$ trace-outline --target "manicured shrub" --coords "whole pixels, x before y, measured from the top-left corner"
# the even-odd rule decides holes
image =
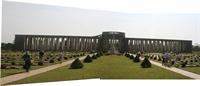
[[[38,65],[42,66],[43,64],[43,62],[38,62]]]
[[[66,60],[69,58],[65,57],[63,58]]]
[[[151,66],[151,64],[149,60],[147,60],[149,59],[145,57],[145,58],[141,64],[141,67],[144,68],[150,68]]]
[[[130,58],[130,54],[127,54],[126,57]]]
[[[137,54],[135,58],[134,57],[133,62],[140,62],[140,54]]]
[[[186,66],[188,62],[187,61],[183,62],[182,60],[181,65],[181,67],[186,67]]]
[[[156,55],[153,60],[157,60],[157,59]]]
[[[16,65],[16,63],[17,62],[13,61],[12,60],[11,65]]]
[[[97,59],[97,56],[95,54],[94,56],[93,54],[92,59]],[[99,58],[100,56],[98,54]]]
[[[153,55],[149,57],[151,58],[149,59],[153,59]]]
[[[13,69],[19,69],[19,67],[15,66],[11,66],[8,68]]]
[[[88,63],[92,62],[92,57],[91,59],[90,55],[87,55],[87,56],[84,60],[85,63]]]
[[[1,69],[5,69],[10,65],[5,64],[1,64]]]
[[[158,60],[159,61],[161,61],[162,60],[160,56]]]
[[[126,58],[128,54],[126,52],[125,54]]]
[[[54,59],[50,59],[52,60],[49,60],[49,63],[54,63]]]
[[[43,60],[46,61],[48,61],[48,59]]]
[[[94,59],[100,57],[101,56],[98,52],[94,58],[93,57],[94,55],[91,57]]]
[[[79,59],[80,58],[78,58],[74,60],[70,66],[70,69],[78,69],[83,68],[84,65],[82,63]]]
[[[134,56],[132,55],[131,54],[129,58],[131,59],[134,59]]]
[[[61,58],[57,58],[57,61],[61,61]]]

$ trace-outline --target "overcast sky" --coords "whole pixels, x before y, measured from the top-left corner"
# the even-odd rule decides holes
[[[150,38],[169,39],[193,40],[193,43],[200,43],[200,14],[186,14],[182,13],[177,14],[173,13],[168,14],[166,13],[162,14],[152,13],[127,13],[108,11],[89,9],[83,9],[71,7],[54,6],[41,4],[37,4],[23,3],[17,2],[3,1],[2,10],[2,42],[13,42],[15,34],[31,34],[46,35],[44,34],[53,35],[70,35],[89,36],[98,35],[102,33],[102,31],[120,31],[126,33],[126,37],[141,38]]]

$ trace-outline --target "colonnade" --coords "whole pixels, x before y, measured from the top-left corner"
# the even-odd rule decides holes
[[[75,36],[46,36],[26,35],[28,36],[24,36],[23,41],[24,41],[23,44],[23,49],[34,50],[49,50],[70,51],[88,51],[97,50],[98,44],[98,38],[94,37]]]
[[[154,39],[134,38],[127,38],[123,37],[114,39],[112,37],[106,36],[105,37],[99,36],[62,36],[42,35],[16,35],[15,38],[15,46],[17,50],[23,50],[27,49],[30,50],[44,50],[49,51],[47,50],[54,51],[95,51],[99,50],[102,51],[106,51],[110,50],[114,45],[115,49],[116,49],[121,52],[130,51],[130,52],[133,51],[156,52],[167,52],[165,51],[174,52],[192,52],[192,41],[188,40],[174,40],[158,39]]]
[[[131,38],[127,38],[127,40],[126,40],[128,45],[127,47],[128,51],[137,51],[152,52],[167,52],[165,51],[172,52],[170,51],[175,52],[189,52],[191,51],[191,47],[192,43],[191,41],[177,40],[172,40],[156,39],[145,39]]]

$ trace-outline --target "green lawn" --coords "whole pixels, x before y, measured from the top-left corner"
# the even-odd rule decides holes
[[[82,69],[69,69],[69,66],[65,66],[54,70],[37,75],[27,78],[11,83],[10,84],[28,83],[43,82],[59,81],[68,80],[87,79],[93,78],[110,79],[189,79],[188,77],[175,73],[153,65],[152,68],[142,68],[140,67],[140,63],[133,63],[132,60],[130,60],[127,58],[123,56],[117,56],[113,55],[111,56],[103,56],[95,60],[94,59],[92,63],[84,63],[84,68]]]
[[[1,77],[3,77],[16,74],[26,72],[26,70],[21,67],[23,66],[18,66],[19,69],[1,69]],[[29,70],[32,70],[44,67],[51,65],[52,64],[46,64],[42,66],[31,66],[31,69]]]
[[[186,68],[181,68],[181,69],[192,72],[198,74],[200,74],[200,67],[184,67]]]

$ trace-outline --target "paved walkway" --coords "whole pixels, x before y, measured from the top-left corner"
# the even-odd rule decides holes
[[[195,79],[200,79],[200,75],[198,74],[187,71],[177,68],[173,67],[168,67],[162,66],[162,64],[161,63],[150,60],[151,63],[165,69],[175,72],[188,77]]]
[[[71,60],[61,63],[63,64],[59,64],[59,63],[54,65],[42,68],[38,69],[32,70],[29,72],[22,73],[8,76],[1,78],[0,82],[0,86],[1,85],[12,82],[22,79],[32,76],[42,73],[55,69],[60,67],[65,66],[72,63],[75,59]],[[78,59],[82,60],[87,56],[82,56],[84,57],[81,57]]]

